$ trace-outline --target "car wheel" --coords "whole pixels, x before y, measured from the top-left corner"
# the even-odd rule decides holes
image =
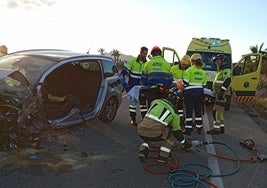
[[[110,122],[115,118],[117,111],[118,107],[118,103],[115,97],[111,97],[106,103],[99,118],[101,121],[106,122]]]

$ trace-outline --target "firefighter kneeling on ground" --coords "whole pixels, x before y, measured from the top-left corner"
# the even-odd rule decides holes
[[[217,63],[218,70],[217,74],[213,82],[213,91],[215,95],[215,104],[213,110],[213,116],[214,120],[213,129],[209,131],[207,131],[208,134],[215,135],[224,134],[224,115],[226,100],[225,95],[230,95],[231,75],[231,69],[229,64],[227,64],[226,59],[227,61],[226,56],[222,54],[218,54],[217,56],[213,58],[213,62]]]
[[[139,148],[139,158],[141,161],[145,161],[148,159],[149,151],[149,143],[152,141],[163,141],[161,148],[160,146],[160,151],[159,155],[158,162],[169,163],[171,162],[171,158],[169,158],[171,150],[174,145],[177,139],[184,147],[186,150],[192,146],[191,142],[187,141],[184,137],[180,125],[180,117],[178,114],[174,105],[180,98],[182,94],[180,90],[176,87],[172,87],[168,92],[168,95],[166,99],[162,98],[153,100],[147,113],[142,121],[138,126],[138,133],[143,142]]]

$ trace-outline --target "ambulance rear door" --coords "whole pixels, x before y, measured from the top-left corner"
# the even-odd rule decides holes
[[[178,54],[175,49],[167,47],[163,47],[162,50],[162,55],[166,61],[170,63],[171,65],[172,66],[177,64],[180,63],[180,59]]]

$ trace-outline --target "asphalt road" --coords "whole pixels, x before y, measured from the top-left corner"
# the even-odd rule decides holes
[[[66,187],[87,187],[100,188],[104,187],[119,188],[133,188],[137,187],[154,188],[171,187],[168,180],[169,174],[156,174],[150,173],[144,170],[144,164],[138,160],[138,148],[141,142],[140,138],[137,136],[136,127],[129,126],[128,105],[127,99],[124,97],[123,102],[114,121],[109,124],[105,124],[97,119],[89,121],[85,124],[78,125],[67,129],[45,132],[27,140],[32,140],[32,147],[15,149],[6,153],[0,153],[0,187],[40,188],[45,187],[53,188]],[[209,136],[203,132],[201,135],[193,134],[192,139],[213,141],[225,144],[234,150],[241,159],[249,159],[253,153],[246,148],[241,147],[240,142],[246,139],[252,139],[259,153],[267,154],[267,145],[266,132],[249,116],[237,105],[233,104],[229,112],[226,113],[226,120],[225,125],[226,131],[224,135]],[[228,174],[233,172],[237,167],[237,162],[218,158],[208,154],[211,153],[230,158],[234,158],[233,153],[223,145],[215,144],[196,148],[192,151],[186,152],[179,148],[175,148],[172,153],[177,159],[180,167],[189,163],[195,163],[207,166],[211,169],[213,174]],[[208,179],[219,188],[234,188],[238,187],[257,188],[267,188],[267,161],[258,161],[256,162],[241,162],[239,170],[231,176],[219,177]],[[206,112],[204,118],[205,130],[209,130],[212,121],[210,112]],[[164,170],[169,170],[164,167],[156,166],[151,169],[158,172]],[[36,153],[37,159],[33,161],[28,157]],[[202,168],[196,169],[202,172]],[[157,155],[157,153],[153,153],[150,155]]]

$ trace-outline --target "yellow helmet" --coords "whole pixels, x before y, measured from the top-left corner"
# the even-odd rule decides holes
[[[194,53],[191,57],[191,61],[192,65],[195,65],[199,67],[203,67],[205,65],[202,61],[202,58],[200,54],[198,53]]]
[[[199,53],[195,53],[191,56],[191,60],[202,62],[202,58],[200,54]]]
[[[190,56],[188,55],[184,55],[181,60],[183,64],[188,65],[190,65]]]

